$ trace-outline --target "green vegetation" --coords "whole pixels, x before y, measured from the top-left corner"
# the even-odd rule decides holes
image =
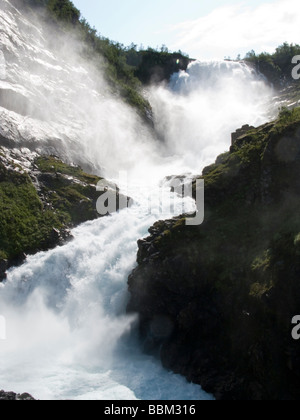
[[[279,85],[283,82],[292,82],[292,71],[294,66],[295,66],[292,62],[292,58],[297,55],[300,55],[300,45],[296,44],[292,44],[284,43],[283,45],[279,46],[276,50],[274,54],[270,54],[265,52],[258,55],[253,51],[249,52],[246,56],[244,60],[254,65],[258,71],[265,75],[268,79],[276,85]]]
[[[81,168],[65,164],[55,157],[38,157],[34,163],[35,175],[39,181],[40,189],[38,194],[28,174],[22,173],[21,168],[8,169],[0,161],[0,260],[7,259],[11,261],[24,253],[34,253],[40,250],[48,249],[58,244],[59,240],[64,237],[66,229],[83,222],[97,218],[96,204],[99,194],[96,190],[96,185],[101,178],[84,173]]]
[[[300,120],[300,108],[296,108],[290,109],[286,107],[282,107],[284,108],[281,108],[279,116],[279,123],[276,128],[278,129],[280,123],[281,129],[286,126],[292,123],[297,122]]]
[[[80,11],[76,8],[75,8],[73,3],[67,0],[49,0],[47,3],[48,10],[60,21],[63,21],[68,23],[74,25],[78,23],[80,18]]]
[[[88,184],[95,185],[99,182],[100,178],[96,176],[85,173],[80,167],[76,166],[71,166],[62,162],[62,161],[57,158],[53,156],[41,156],[36,159],[35,163],[40,171],[44,173],[46,172],[50,173],[68,175],[74,177],[83,182]]]
[[[59,230],[63,227],[63,222],[58,215],[51,211],[44,209],[35,189],[28,175],[5,169],[2,163],[0,163],[0,213],[1,217],[0,230],[0,259],[11,259],[16,258],[23,252],[30,253],[39,249],[43,249],[54,228]]]

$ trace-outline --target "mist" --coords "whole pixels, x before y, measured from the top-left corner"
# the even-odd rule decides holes
[[[272,97],[273,91],[266,83],[264,78],[256,73],[244,63],[232,62],[203,62],[197,61],[190,64],[186,72],[181,72],[173,75],[169,85],[152,88],[150,92],[150,100],[154,110],[156,129],[164,144],[166,154],[172,155],[179,160],[182,172],[189,171],[196,173],[201,173],[203,167],[213,163],[218,155],[228,150],[231,143],[231,133],[245,124],[259,126],[275,116],[268,106],[268,101]]]
[[[98,58],[96,64],[92,58],[86,61],[83,57],[87,54],[86,47],[72,34],[59,33],[46,22],[32,21],[33,17],[22,14],[5,0],[1,0],[0,40],[6,71],[2,71],[2,79],[0,83],[0,91],[3,97],[0,103],[3,107],[0,117],[1,123],[0,134],[11,141],[10,146],[24,146],[42,153],[55,154],[69,162],[80,164],[91,171],[106,172],[128,169],[135,162],[153,155],[155,147],[151,142],[150,128],[143,124],[136,111],[129,107],[106,82],[103,73],[105,65]]]

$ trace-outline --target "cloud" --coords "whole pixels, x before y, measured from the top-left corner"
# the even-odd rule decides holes
[[[255,7],[246,6],[245,3],[241,4],[230,5],[218,8],[206,16],[193,20],[180,23],[170,28],[175,35],[175,41],[171,47],[175,50],[180,49],[187,52],[196,58],[204,58],[209,59],[218,58],[222,58],[226,55],[230,55],[234,57],[239,53],[243,55],[250,50],[254,49],[258,52],[266,51],[271,52],[280,44],[286,41],[291,43],[295,43],[299,42],[300,16],[299,0],[278,0],[272,3],[265,3]]]

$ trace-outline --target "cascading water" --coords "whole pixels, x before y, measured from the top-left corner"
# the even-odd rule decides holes
[[[174,75],[169,85],[151,88],[148,93],[154,112],[156,129],[162,142],[157,141],[132,110],[110,94],[96,70],[72,53],[67,41],[61,51],[52,50],[46,42],[45,29],[36,22],[32,23],[6,0],[1,0],[0,39],[3,51],[0,57],[0,90],[11,91],[37,106],[31,108],[31,116],[24,116],[15,109],[0,107],[0,134],[17,147],[22,144],[48,153],[52,151],[76,163],[89,162],[93,169],[104,168],[107,175],[114,174],[120,169],[128,171],[130,186],[139,181],[140,188],[129,192],[136,202],[131,209],[82,225],[73,231],[74,240],[62,247],[30,257],[21,267],[9,270],[7,282],[0,285],[0,314],[6,317],[7,339],[0,342],[0,387],[9,390],[31,392],[36,398],[121,399],[211,399],[197,386],[189,384],[181,377],[165,371],[156,360],[142,354],[137,340],[127,335],[137,319],[125,315],[127,296],[127,277],[135,265],[137,240],[145,236],[149,227],[161,217],[173,217],[168,208],[163,215],[147,213],[149,191],[159,194],[155,187],[164,176],[189,172],[198,173],[220,153],[229,149],[231,131],[246,123],[257,125],[266,121],[265,103],[271,92],[262,80],[246,66],[240,63],[192,63],[187,71]],[[186,201],[186,210],[194,209],[191,200]],[[43,108],[42,116],[36,114],[36,108]]]
[[[75,239],[65,246],[29,258],[22,267],[11,270],[5,285],[0,286],[0,308],[7,321],[7,340],[0,342],[0,367],[1,387],[18,391],[25,389],[40,399],[90,399],[187,399],[210,398],[199,387],[187,384],[184,379],[164,371],[157,361],[149,357],[143,356],[139,349],[137,341],[122,336],[128,332],[135,321],[134,317],[125,316],[127,294],[126,279],[135,263],[137,238],[143,237],[151,223],[155,221],[155,216],[145,215],[138,208],[82,225],[73,231]]]
[[[150,92],[150,100],[154,110],[156,128],[159,135],[164,141],[168,155],[171,151],[174,156],[180,156],[182,171],[199,171],[206,165],[213,163],[217,155],[228,150],[230,143],[231,133],[245,124],[257,126],[267,121],[275,116],[268,103],[272,95],[272,91],[261,77],[245,64],[236,62],[205,62],[195,61],[189,65],[186,73],[182,71],[173,75],[169,86],[154,87]]]

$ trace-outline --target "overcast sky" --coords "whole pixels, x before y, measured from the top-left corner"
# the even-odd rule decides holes
[[[240,53],[243,57],[251,48],[258,52],[267,51],[272,52],[277,46],[285,41],[296,43],[300,43],[300,13],[299,0],[248,0],[242,1],[230,0],[153,0],[149,1],[137,0],[73,0],[74,4],[81,10],[82,14],[102,35],[126,45],[133,43],[139,45],[155,47],[165,44],[172,50],[180,49],[194,58],[203,59],[223,59],[226,55],[234,58]]]

